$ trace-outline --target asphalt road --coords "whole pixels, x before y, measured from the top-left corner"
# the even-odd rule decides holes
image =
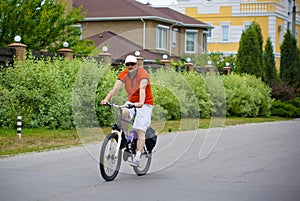
[[[273,123],[249,124],[215,129],[203,129],[192,132],[173,133],[159,137],[151,168],[149,174],[141,177],[136,176],[126,162],[122,164],[120,173],[113,182],[105,182],[99,175],[97,159],[99,147],[101,143],[55,151],[27,154],[8,158],[0,159],[0,201],[102,201],[113,200],[136,201],[134,200],[153,201],[185,200],[202,201],[300,201],[300,119]]]

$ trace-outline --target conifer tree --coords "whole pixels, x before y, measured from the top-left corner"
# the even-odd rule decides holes
[[[265,48],[263,56],[265,67],[265,82],[270,85],[279,82],[279,77],[276,69],[276,65],[273,46],[270,37],[268,37],[265,47]]]
[[[298,71],[299,66],[297,64],[299,59],[299,55],[297,46],[297,42],[295,38],[292,34],[290,30],[287,30],[286,34],[284,35],[284,39],[280,48],[281,49],[280,70],[280,77],[283,82],[290,85],[293,85],[295,81],[299,80],[299,76],[300,75],[295,75]],[[297,76],[298,76],[298,77],[294,77]]]
[[[266,79],[266,71],[263,56],[263,38],[261,29],[260,24],[259,25],[256,21],[252,22],[252,24],[256,32],[259,45],[260,54],[259,52],[260,56],[261,55],[260,57],[261,61],[261,65],[259,70],[260,70],[262,80],[265,81]]]
[[[246,73],[256,75],[257,77],[261,77],[262,75],[261,66],[262,68],[261,57],[261,50],[256,30],[252,23],[247,30],[243,32],[239,43],[239,47],[237,55],[237,63],[236,61],[237,72],[242,73]]]

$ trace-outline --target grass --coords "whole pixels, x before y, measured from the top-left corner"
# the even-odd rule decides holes
[[[88,143],[103,140],[106,134],[110,132],[110,128],[91,128],[72,130],[60,130],[38,129],[23,129],[21,140],[16,133],[16,129],[10,129],[0,128],[0,158],[7,156],[17,155],[21,153],[34,152],[57,149],[80,145],[83,143]],[[277,117],[253,118],[230,117],[226,117],[226,119],[185,119],[174,121],[153,121],[151,126],[155,129],[158,134],[164,134],[164,133],[205,128],[250,123],[272,122],[279,121],[288,120],[290,119]]]

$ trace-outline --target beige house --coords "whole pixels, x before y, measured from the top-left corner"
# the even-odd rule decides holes
[[[142,53],[147,51],[150,58],[145,58],[144,54],[140,55],[146,59],[161,59],[161,55],[166,53],[170,56],[177,56],[193,54],[200,54],[207,50],[207,31],[212,27],[207,24],[169,8],[157,7],[143,4],[134,0],[68,0],[68,4],[72,3],[73,7],[82,7],[86,12],[86,18],[80,22],[79,28],[82,30],[82,38],[89,38],[94,40],[97,46],[108,46],[108,53],[112,48],[114,51],[112,56],[116,59],[136,50],[141,50]]]

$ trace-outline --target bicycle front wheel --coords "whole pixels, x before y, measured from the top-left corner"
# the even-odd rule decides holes
[[[100,153],[100,157],[99,166],[101,175],[105,181],[112,181],[118,175],[121,163],[121,157],[122,151],[120,148],[119,151],[116,156],[118,135],[114,133],[112,133],[107,136],[103,142]]]
[[[141,156],[140,162],[140,166],[136,167],[133,167],[134,172],[139,176],[141,176],[145,175],[148,171],[149,170],[152,158],[152,153],[147,153],[145,150],[144,152]]]

